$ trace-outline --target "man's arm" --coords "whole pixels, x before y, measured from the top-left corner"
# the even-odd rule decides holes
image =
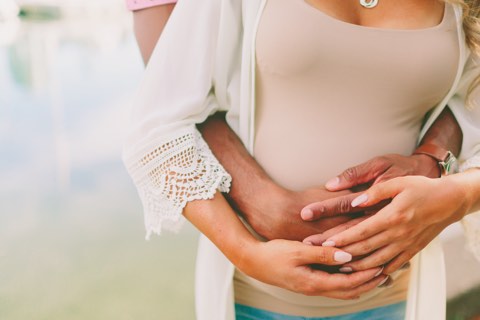
[[[239,211],[257,233],[268,239],[280,239],[303,240],[306,235],[327,230],[332,227],[351,219],[347,216],[331,217],[308,223],[304,222],[299,215],[300,210],[306,205],[320,199],[327,199],[343,195],[350,194],[350,192],[329,192],[322,187],[310,189],[302,192],[296,192],[283,188],[272,181],[263,169],[248,152],[238,137],[227,124],[223,114],[216,114],[208,119],[199,128],[213,153],[232,177],[232,184],[230,192],[227,197],[231,205]],[[356,196],[352,194],[352,200]]]

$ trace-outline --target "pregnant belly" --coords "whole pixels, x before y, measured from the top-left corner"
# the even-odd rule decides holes
[[[323,186],[325,182],[339,174],[346,169],[378,156],[393,153],[410,155],[415,146],[419,127],[402,127],[389,126],[384,123],[372,123],[364,122],[362,126],[354,127],[352,122],[349,127],[329,117],[329,119],[303,119],[296,123],[294,118],[262,117],[257,124],[254,152],[255,158],[274,181],[286,188],[298,191],[317,186]]]

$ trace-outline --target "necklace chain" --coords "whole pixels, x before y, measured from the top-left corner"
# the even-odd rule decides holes
[[[365,8],[369,8],[367,9],[373,8],[377,6],[379,0],[360,0],[360,4]]]

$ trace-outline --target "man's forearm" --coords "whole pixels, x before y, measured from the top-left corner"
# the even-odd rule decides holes
[[[275,183],[249,153],[238,137],[228,125],[225,120],[224,114],[216,114],[198,127],[204,138],[219,161],[231,175],[233,180],[230,193],[226,196],[230,203],[239,213],[243,215],[256,232],[268,239],[280,239],[301,240],[309,235],[322,232],[349,220],[346,216],[329,218],[313,222],[304,222],[299,215],[301,209],[306,205],[327,196],[341,195],[347,193],[331,193],[321,188],[309,190],[305,192],[294,192],[284,188]]]
[[[451,151],[454,155],[458,156],[459,155],[463,139],[463,134],[459,125],[451,111],[447,106],[432,125],[426,133],[419,145],[430,145],[437,146],[445,150]],[[423,175],[434,178],[439,177],[442,173],[437,161],[431,156],[416,152],[414,157],[420,158],[425,168],[430,168],[430,170],[422,172]]]
[[[255,207],[260,205],[257,200],[259,194],[262,194],[264,199],[268,200],[268,194],[274,192],[284,193],[287,197],[287,190],[282,188],[273,182],[264,170],[248,152],[243,144],[226,122],[224,113],[219,113],[209,118],[206,122],[199,126],[199,129],[215,156],[230,174],[233,180],[228,199],[235,208],[243,212],[248,212],[258,209]]]
[[[463,134],[461,129],[453,114],[447,106],[426,133],[421,142],[420,145],[425,144],[431,144],[439,146],[447,150],[451,151],[454,155],[458,156],[460,152],[463,138]]]

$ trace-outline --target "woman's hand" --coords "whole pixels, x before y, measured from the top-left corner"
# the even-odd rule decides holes
[[[375,268],[350,274],[332,274],[312,268],[311,265],[339,266],[352,260],[352,256],[340,249],[330,247],[312,246],[297,241],[283,240],[274,240],[266,242],[261,242],[254,238],[241,222],[221,194],[217,193],[212,200],[201,200],[189,202],[185,208],[184,215],[191,222],[220,249],[227,258],[244,273],[260,281],[296,292],[311,295],[320,295],[342,299],[352,299],[367,291],[371,290],[386,280],[386,276],[381,274],[382,268]]]
[[[311,265],[319,264],[333,266],[338,266],[353,259],[351,255],[333,247],[320,247],[308,245],[296,241],[280,240],[274,240],[267,242],[258,242],[244,258],[242,263],[238,264],[239,269],[250,276],[263,282],[309,296],[322,296],[339,299],[354,299],[380,285],[387,280],[387,276],[382,274],[383,268],[378,267],[349,274],[330,273],[312,268]]]
[[[463,217],[469,208],[466,186],[457,181],[454,176],[436,179],[414,176],[396,178],[373,186],[359,197],[352,201],[352,207],[365,209],[385,200],[392,200],[389,204],[372,216],[358,220],[340,231],[341,227],[337,227],[338,234],[327,237],[320,235],[313,236],[303,240],[313,244],[339,247],[355,256],[371,254],[360,260],[344,265],[354,271],[367,269],[376,266],[386,265],[384,273],[389,274],[395,271],[405,264],[439,234],[444,228]]]

